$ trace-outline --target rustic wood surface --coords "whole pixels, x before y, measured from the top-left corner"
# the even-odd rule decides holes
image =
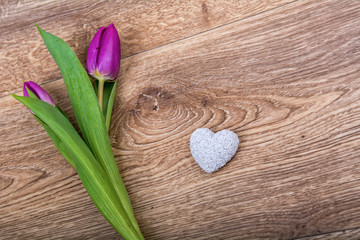
[[[277,7],[295,0],[239,1],[235,0],[197,1],[166,1],[166,4],[161,1],[100,1],[95,0],[67,1],[42,1],[37,0],[25,1],[0,1],[0,15],[1,19],[0,24],[1,39],[0,50],[1,54],[0,61],[0,78],[7,88],[0,88],[0,96],[5,96],[21,89],[23,80],[36,79],[40,84],[60,79],[61,75],[53,61],[48,61],[48,53],[39,34],[35,29],[35,22],[48,31],[64,39],[78,54],[81,61],[85,62],[87,48],[97,29],[101,26],[114,22],[121,36],[123,58],[203,32]]]
[[[0,86],[0,153],[0,239],[116,239],[120,238],[93,205],[75,172],[57,151],[46,134],[27,109],[11,97],[10,93],[21,94],[22,80],[32,80],[42,84],[74,122],[74,118],[61,76],[34,27],[34,23],[68,41],[84,64],[88,43],[99,26],[114,22],[120,33],[123,58],[110,132],[114,154],[133,203],[135,214],[146,239],[360,239],[360,2],[354,0],[296,1],[173,1],[169,4],[153,1],[100,2],[96,1],[34,1],[5,1],[0,4],[0,75],[3,82]],[[229,129],[237,133],[241,142],[237,154],[224,168],[213,174],[204,173],[194,161],[189,150],[189,139],[192,132],[199,127],[207,127],[214,131]]]
[[[318,239],[325,240],[335,240],[339,239],[354,240],[358,240],[359,238],[360,232],[360,228],[355,228],[357,229],[352,229],[339,231],[322,234],[311,236],[298,239],[301,240],[320,240]]]

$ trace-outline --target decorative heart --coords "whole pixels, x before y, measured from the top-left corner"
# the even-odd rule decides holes
[[[201,168],[206,172],[209,173],[216,171],[222,167],[234,156],[237,151],[239,143],[239,139],[237,135],[233,132],[229,130],[224,130],[220,131],[215,134],[210,130],[206,128],[199,128],[192,133],[190,140],[190,148],[192,155]]]

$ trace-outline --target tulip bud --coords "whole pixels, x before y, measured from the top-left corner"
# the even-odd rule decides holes
[[[118,33],[113,23],[106,27],[101,27],[95,35],[90,44],[88,51],[86,66],[89,73],[91,75],[95,78],[101,80],[115,80],[118,75],[120,67],[120,62],[121,54],[120,41]]]
[[[27,81],[29,82],[24,82],[23,91],[23,93],[25,97],[29,97],[29,95],[28,91],[31,91],[37,97],[41,100],[50,104],[56,107],[56,106],[53,100],[49,94],[42,88],[37,84],[31,81]]]

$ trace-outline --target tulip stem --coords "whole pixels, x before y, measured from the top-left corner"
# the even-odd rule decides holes
[[[104,84],[105,80],[101,79],[99,79],[98,90],[98,99],[101,110],[103,110],[103,96]]]

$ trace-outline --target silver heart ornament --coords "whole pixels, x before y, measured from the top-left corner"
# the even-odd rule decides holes
[[[192,133],[190,140],[190,148],[192,155],[201,168],[207,173],[211,173],[216,171],[222,167],[227,164],[236,153],[238,148],[239,143],[239,139],[237,135],[233,132],[229,130],[223,130],[216,133],[216,134],[210,130],[206,128],[199,128]]]

